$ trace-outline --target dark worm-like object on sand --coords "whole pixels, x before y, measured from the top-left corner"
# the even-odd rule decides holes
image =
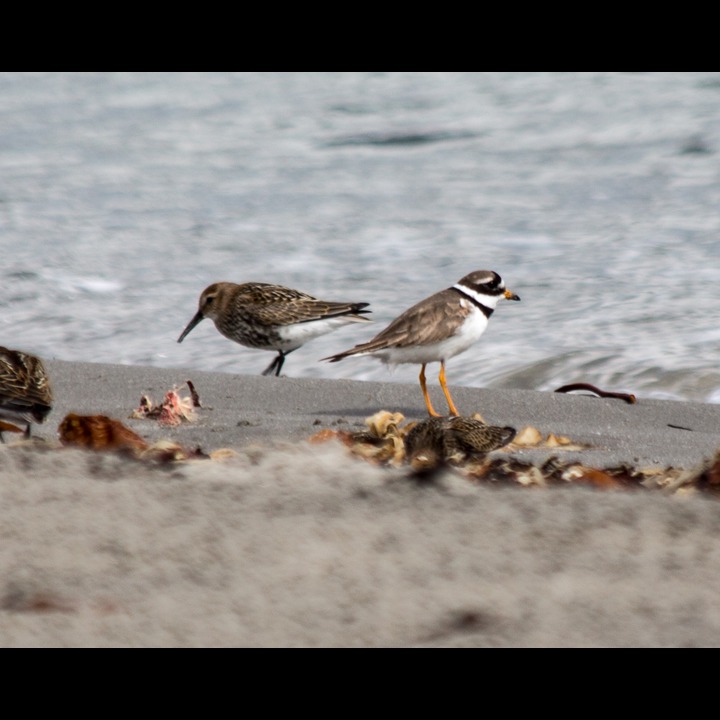
[[[585,390],[590,392],[599,397],[606,398],[613,398],[620,399],[629,404],[635,404],[637,401],[634,394],[606,391],[602,390],[591,384],[587,383],[571,383],[556,389],[554,392],[559,392],[566,393],[578,390]]]

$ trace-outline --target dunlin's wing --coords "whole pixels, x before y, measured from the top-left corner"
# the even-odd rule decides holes
[[[261,325],[286,325],[342,316],[347,316],[348,321],[370,321],[362,315],[371,312],[365,309],[370,303],[344,303],[321,300],[300,291],[276,285],[254,283],[245,285],[242,291],[238,292],[234,300],[236,307],[249,319]]]

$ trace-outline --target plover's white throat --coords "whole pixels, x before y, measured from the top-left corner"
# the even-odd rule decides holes
[[[428,413],[432,416],[441,416],[433,408],[427,390],[425,372],[426,365],[431,362],[440,362],[439,381],[448,404],[451,415],[459,415],[447,387],[445,375],[445,364],[448,359],[465,351],[475,343],[487,328],[488,322],[500,299],[521,300],[518,296],[506,288],[502,279],[495,271],[480,270],[468,274],[452,286],[422,300],[401,314],[371,340],[324,359],[336,362],[352,355],[371,355],[390,365],[410,363],[422,365],[419,378]]]
[[[238,284],[227,282],[218,282],[210,285],[200,294],[198,310],[176,341],[181,343],[189,332],[205,318],[212,319],[218,331],[227,338],[247,347],[276,351],[277,355],[262,374],[279,376],[287,354],[313,339],[348,324],[356,322],[371,322],[364,315],[371,311],[365,309],[370,303],[350,303],[320,300],[303,292],[278,285],[256,282]]]
[[[42,361],[34,355],[0,346],[0,419],[16,423],[26,423],[25,437],[30,437],[32,423],[43,423],[52,409],[53,395],[50,382]],[[6,427],[5,430],[17,431],[17,428]],[[0,426],[0,441],[2,441],[2,429]]]

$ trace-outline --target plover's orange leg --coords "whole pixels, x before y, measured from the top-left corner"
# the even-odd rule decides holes
[[[435,411],[432,405],[427,389],[425,371],[426,364],[422,364],[419,379],[421,387],[428,411],[430,416],[437,417],[443,417]]]
[[[451,415],[458,416],[460,415],[456,408],[450,395],[449,390],[446,383],[445,370],[445,364],[444,360],[441,360],[441,366],[439,376],[439,381],[446,398]]]

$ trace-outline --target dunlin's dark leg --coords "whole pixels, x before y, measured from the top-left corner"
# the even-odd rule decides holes
[[[281,366],[284,359],[281,352],[274,357],[272,361],[268,366],[262,373],[263,376],[267,376],[273,374],[273,373],[277,376],[279,370],[278,366]],[[277,367],[278,371],[274,372]]]
[[[272,375],[274,370],[274,375],[278,377],[284,364],[286,357],[292,350],[286,352],[278,351],[278,354],[273,360],[270,364],[262,373],[263,376]]]

